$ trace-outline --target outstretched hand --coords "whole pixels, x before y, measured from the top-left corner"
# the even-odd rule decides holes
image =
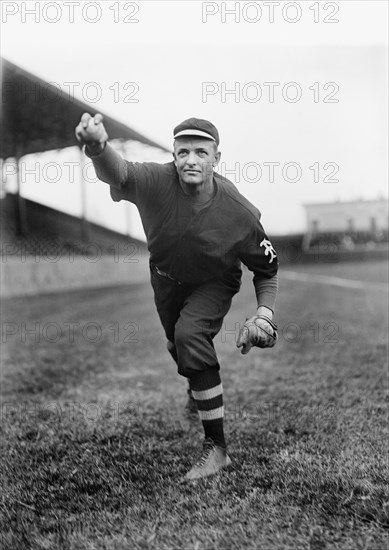
[[[98,113],[93,117],[88,113],[84,113],[81,118],[80,122],[75,129],[75,134],[78,141],[84,145],[87,145],[90,150],[94,152],[101,152],[105,147],[108,137],[106,130],[103,124],[103,114]]]

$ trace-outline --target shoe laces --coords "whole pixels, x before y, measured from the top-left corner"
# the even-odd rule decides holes
[[[215,444],[212,439],[208,438],[204,440],[203,445],[203,451],[201,456],[197,462],[195,467],[200,467],[200,468],[204,466],[210,454],[213,450],[215,448]]]

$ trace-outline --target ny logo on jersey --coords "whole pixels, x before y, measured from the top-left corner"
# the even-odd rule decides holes
[[[265,249],[265,256],[266,256],[270,255],[269,262],[270,263],[272,263],[273,259],[276,257],[276,253],[270,241],[264,238],[260,244],[261,247],[262,245]]]

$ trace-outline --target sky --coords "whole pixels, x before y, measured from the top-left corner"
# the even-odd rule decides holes
[[[116,2],[108,0],[101,2],[1,2],[2,33],[1,50],[4,57],[66,91],[72,89],[75,96],[90,104],[92,114],[101,110],[171,150],[173,127],[190,116],[210,119],[220,132],[222,157],[218,171],[235,183],[243,194],[260,209],[265,228],[270,235],[305,231],[304,204],[339,200],[370,199],[388,195],[387,152],[387,36],[388,5],[386,1],[360,1],[316,2],[305,0],[298,2]],[[105,206],[110,196],[100,187],[92,216],[110,227],[115,205]],[[51,191],[66,208],[66,200],[76,200],[51,184]],[[39,185],[32,191],[39,195]],[[97,181],[93,186],[105,186]]]

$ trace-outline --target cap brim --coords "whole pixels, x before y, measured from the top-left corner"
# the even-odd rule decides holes
[[[191,130],[192,129],[187,129],[181,131],[174,135],[174,139],[175,139],[182,136],[196,136],[201,137],[212,140],[215,142],[217,141],[209,134],[200,130],[195,129]]]

